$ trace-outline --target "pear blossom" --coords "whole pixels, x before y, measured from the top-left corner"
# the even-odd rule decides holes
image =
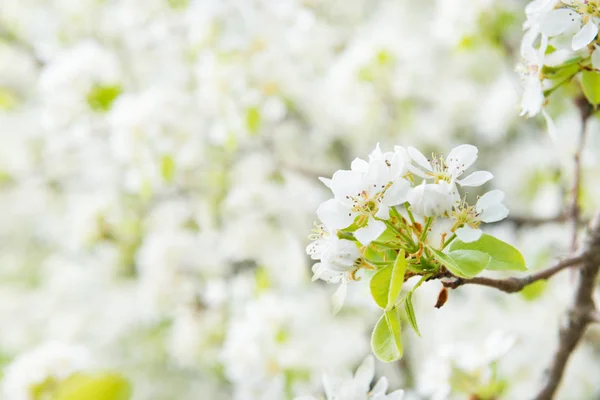
[[[451,187],[448,182],[442,181],[436,184],[428,183],[423,179],[423,182],[411,190],[408,195],[408,202],[411,206],[411,210],[418,215],[423,217],[436,216],[440,216],[450,212],[455,202],[454,197],[451,193]]]
[[[482,232],[479,226],[481,222],[492,223],[503,219],[508,215],[509,211],[506,206],[502,204],[505,194],[499,190],[493,190],[488,192],[479,198],[475,206],[469,206],[464,202],[458,205],[452,215],[456,220],[455,226],[464,225],[455,230],[457,237],[464,242],[472,242],[477,240],[481,237]]]
[[[321,179],[332,190],[334,198],[322,203],[317,210],[318,217],[327,226],[333,229],[342,229],[347,227],[358,219],[356,223],[361,227],[354,232],[356,239],[363,245],[367,245],[381,235],[386,228],[385,223],[381,221],[389,219],[389,210],[392,206],[406,202],[411,183],[402,177],[407,171],[407,163],[401,152],[388,153],[382,154],[378,146],[371,155],[370,162],[357,158],[351,163],[351,170],[342,170],[335,172],[331,180]]]
[[[402,400],[404,394],[404,390],[397,390],[391,393],[386,394],[388,387],[388,381],[385,376],[380,378],[370,391],[371,383],[374,377],[374,360],[372,356],[368,356],[357,369],[353,376],[350,372],[340,373],[334,377],[324,373],[323,380],[326,398],[328,400]],[[317,398],[310,396],[301,396],[294,400],[317,400]]]
[[[361,262],[361,254],[355,243],[349,240],[339,239],[336,234],[332,234],[330,230],[323,223],[315,226],[314,233],[310,237],[313,241],[307,246],[306,251],[309,256],[314,260],[320,260],[320,262],[314,264],[312,268],[313,274],[313,281],[320,279],[330,283],[340,283],[339,287],[333,296],[334,312],[337,312],[342,306],[346,296],[348,280],[355,280],[354,275],[360,266]]]
[[[522,111],[520,115],[530,117],[537,115],[542,109],[545,99],[543,91],[542,78],[541,73],[544,62],[545,53],[547,46],[547,38],[543,39],[543,43],[538,50],[535,49],[532,42],[535,38],[532,31],[525,34],[521,47],[522,62],[517,66],[517,72],[519,72],[524,88],[520,106]]]
[[[409,147],[407,150],[409,156],[420,168],[411,165],[409,168],[412,173],[426,179],[434,179],[434,183],[447,182],[450,186],[450,194],[457,200],[459,199],[456,184],[467,187],[473,187],[480,186],[494,177],[489,171],[477,171],[473,172],[463,179],[458,179],[466,170],[471,167],[478,157],[478,150],[476,146],[464,144],[454,147],[445,159],[439,156],[434,156],[430,162],[420,151],[413,147]]]
[[[548,37],[554,37],[564,35],[571,38],[571,46],[572,50],[577,51],[582,49],[590,44],[596,37],[598,33],[598,25],[600,22],[600,10],[598,0],[563,0],[565,7],[552,10],[543,16],[540,22],[540,30],[542,34]]]

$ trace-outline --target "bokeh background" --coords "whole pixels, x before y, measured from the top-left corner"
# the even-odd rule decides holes
[[[513,0],[1,0],[0,9],[0,363],[3,367],[2,400],[38,399],[27,389],[37,382],[32,371],[42,370],[49,377],[65,362],[77,370],[98,369],[116,371],[131,381],[135,400],[204,399],[283,399],[322,392],[321,374],[355,368],[369,353],[369,333],[377,316],[364,283],[352,284],[344,310],[334,317],[330,297],[336,287],[311,281],[311,261],[304,251],[318,204],[329,196],[317,178],[347,167],[355,156],[366,157],[376,143],[417,147],[425,153],[447,153],[455,144],[470,143],[480,147],[477,168],[490,170],[496,177],[486,187],[504,190],[511,216],[551,217],[561,213],[570,186],[571,156],[581,124],[576,107],[559,91],[548,110],[557,126],[557,140],[550,141],[543,118],[519,118],[520,80],[516,70],[526,1]],[[377,365],[377,375],[387,375],[392,389],[405,388],[407,399],[464,398],[471,388],[455,374],[457,365],[485,383],[491,367],[504,399],[530,399],[555,346],[559,321],[572,293],[573,280],[563,273],[547,285],[538,285],[524,293],[508,295],[483,288],[465,287],[451,293],[447,305],[434,309],[440,282],[427,282],[414,298],[422,339],[406,329],[404,359],[398,363]],[[562,224],[519,225],[511,218],[488,228],[522,250],[532,270],[568,253],[570,233]],[[591,328],[570,363],[558,399],[597,399],[600,395],[600,330]],[[600,205],[600,128],[593,119],[583,160],[583,207],[587,215]]]

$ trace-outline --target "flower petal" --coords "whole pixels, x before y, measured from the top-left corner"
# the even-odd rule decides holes
[[[333,313],[336,314],[340,311],[343,305],[347,292],[347,283],[346,279],[343,279],[335,293],[334,293],[332,297],[333,309]]]
[[[379,237],[385,230],[386,226],[383,222],[375,220],[372,218],[370,218],[367,226],[359,229],[354,232],[355,237],[361,244],[366,246],[371,242]]]
[[[318,178],[327,188],[331,189],[331,184],[332,180],[329,178],[322,177],[318,177]]]
[[[598,27],[591,18],[578,33],[573,37],[572,42],[572,49],[575,51],[579,50],[585,47],[592,42],[598,33]]]
[[[387,378],[384,376],[377,381],[370,393],[373,396],[378,395],[380,394],[385,395],[386,392],[388,387],[388,382]]]
[[[410,158],[423,168],[429,171],[432,171],[432,167],[430,163],[427,159],[420,151],[413,147],[408,147],[407,151]]]
[[[509,213],[508,207],[501,203],[497,203],[499,204],[492,205],[484,209],[483,210],[480,216],[481,221],[488,223],[495,222],[504,219]]]
[[[331,189],[336,199],[342,202],[346,201],[346,196],[358,196],[363,189],[362,180],[362,175],[359,171],[338,170],[333,175],[331,183]]]
[[[458,238],[462,241],[466,243],[472,242],[477,240],[481,237],[482,233],[483,232],[479,229],[475,229],[471,227],[467,226],[465,226],[456,230],[455,232]]]
[[[465,178],[461,180],[457,180],[457,183],[462,186],[473,187],[480,186],[493,178],[493,174],[487,171],[477,171],[472,173]]]
[[[374,360],[372,356],[367,356],[360,366],[357,369],[353,379],[354,383],[358,386],[356,389],[361,392],[368,392],[375,373]]]
[[[540,30],[542,34],[550,37],[559,35],[571,29],[575,25],[580,24],[581,18],[579,14],[572,10],[567,8],[562,8],[551,11],[542,17],[540,23]]]
[[[330,229],[340,229],[348,227],[353,222],[355,217],[350,213],[348,208],[343,205],[335,199],[330,199],[320,205],[317,210],[317,215],[322,222]]]
[[[382,205],[392,206],[402,204],[407,201],[408,195],[411,188],[411,183],[404,179],[399,179],[392,184],[386,191],[382,199]]]
[[[478,149],[476,146],[465,144],[458,146],[451,150],[449,154],[446,159],[446,161],[450,174],[455,178],[459,176],[475,162],[478,156]]]
[[[502,202],[505,196],[504,192],[500,190],[491,190],[483,195],[476,203],[476,208],[478,212],[481,212],[487,208],[494,205]]]
[[[368,171],[369,167],[369,163],[366,161],[362,159],[357,157],[352,161],[351,166],[351,170],[356,172],[365,173]]]

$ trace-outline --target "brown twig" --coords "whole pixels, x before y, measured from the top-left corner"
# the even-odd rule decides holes
[[[509,215],[508,217],[499,222],[510,222],[515,224],[518,228],[524,226],[538,226],[543,225],[549,223],[559,223],[568,221],[568,216],[565,212],[560,214],[552,217],[540,217],[518,216]]]
[[[548,400],[552,399],[559,385],[569,358],[582,337],[588,325],[592,320],[589,315],[595,315],[596,311],[593,295],[596,280],[600,267],[600,212],[592,220],[589,233],[582,248],[582,254],[587,255],[582,262],[582,266],[578,271],[578,277],[574,300],[567,312],[559,331],[559,344],[554,354],[550,365],[545,372],[543,386],[534,399],[539,400]]]
[[[557,273],[565,269],[581,263],[588,258],[586,254],[580,254],[565,259],[546,269],[521,277],[512,277],[504,279],[499,279],[483,277],[476,277],[468,279],[458,278],[452,281],[443,282],[444,287],[455,289],[466,284],[474,284],[486,286],[498,289],[507,293],[513,293],[521,291],[526,286],[540,280],[544,280],[548,279]]]
[[[579,203],[579,198],[581,182],[581,160],[586,138],[587,124],[589,118],[593,111],[592,107],[588,102],[586,98],[583,96],[575,101],[579,109],[582,126],[579,136],[577,148],[574,155],[574,164],[573,181],[570,193],[571,198],[571,202],[567,212],[572,227],[571,238],[571,251],[575,251],[577,247],[577,236],[581,211]]]
[[[599,312],[596,310],[592,311],[587,315],[587,317],[589,322],[592,323],[600,323],[600,312]]]

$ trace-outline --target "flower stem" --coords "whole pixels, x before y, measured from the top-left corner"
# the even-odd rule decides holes
[[[377,241],[372,241],[371,244],[389,249],[397,250],[401,247],[398,245],[388,244],[388,243]]]
[[[457,235],[454,233],[449,239],[445,241],[441,249],[439,250],[442,250],[455,239]]]
[[[420,242],[424,242],[427,237],[429,228],[430,227],[432,223],[434,218],[432,217],[428,217],[427,221],[424,228],[419,240]]]
[[[408,214],[410,220],[413,226],[415,225],[415,222],[414,217],[411,210],[409,205],[407,204],[409,203],[404,203],[405,208]]]
[[[402,232],[388,220],[382,220],[386,225],[389,228],[396,234],[403,238],[407,243],[413,247],[415,247],[414,241],[406,234]]]

